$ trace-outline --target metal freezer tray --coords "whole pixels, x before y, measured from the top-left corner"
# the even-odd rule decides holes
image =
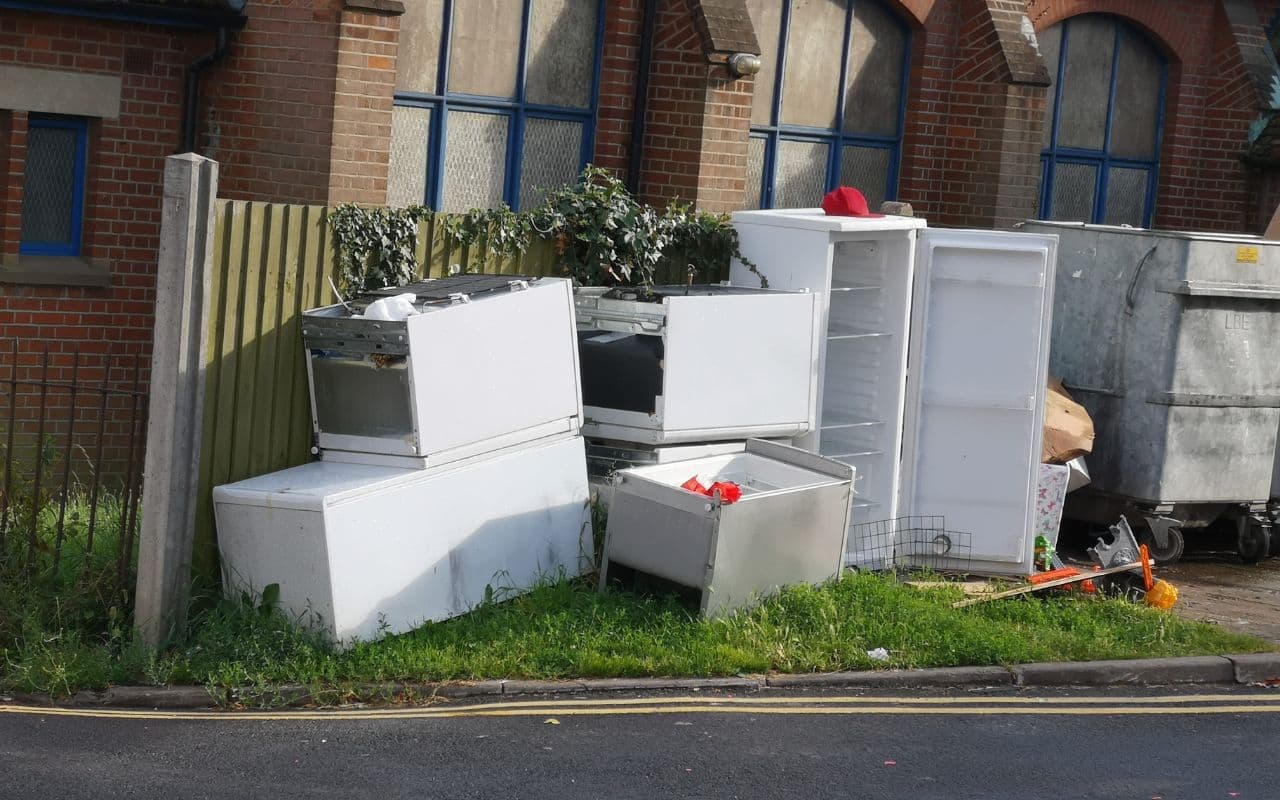
[[[842,568],[851,503],[854,468],[789,446],[754,439],[747,441],[744,452],[623,470],[617,474],[610,506],[600,584],[607,585],[611,566],[620,565],[700,591],[702,613],[713,616],[738,609],[785,585],[804,582],[816,583],[836,577]],[[744,490],[741,500],[727,505],[680,487],[693,474],[701,481],[732,480]]]
[[[364,313],[370,304],[380,299],[411,293],[416,296],[415,306],[421,306],[452,303],[463,297],[469,298],[490,293],[512,291],[521,282],[532,280],[530,276],[514,275],[459,275],[437,279],[425,280],[398,287],[389,287],[363,292],[347,303],[357,313]]]

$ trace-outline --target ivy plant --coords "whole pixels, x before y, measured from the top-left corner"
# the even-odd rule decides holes
[[[565,273],[581,286],[650,286],[659,281],[709,280],[724,275],[734,258],[759,276],[762,288],[768,283],[741,253],[738,236],[727,215],[698,211],[678,201],[661,210],[635,199],[620,180],[607,170],[588,165],[574,183],[552,190],[540,206],[516,213],[506,206],[436,216],[436,225],[454,244],[481,247],[495,257],[510,257],[524,252],[535,238],[553,242]],[[432,212],[421,206],[396,209],[339,206],[329,219],[340,251],[343,290],[352,292],[410,282],[416,271],[415,254],[418,223]]]
[[[431,213],[424,206],[410,206],[405,208],[369,207],[345,204],[337,207],[328,218],[339,254],[339,279],[341,292],[348,294],[389,286],[403,285],[412,281],[417,271],[415,254],[419,222]]]

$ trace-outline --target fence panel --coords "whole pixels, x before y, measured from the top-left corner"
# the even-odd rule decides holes
[[[100,346],[14,340],[0,341],[0,565],[6,575],[18,570],[49,577],[74,579],[87,573],[114,573],[111,604],[132,598],[147,410],[144,376],[149,358],[139,346],[110,342]],[[45,586],[75,587],[74,581],[54,580]]]
[[[218,200],[216,210],[201,466],[193,560],[196,575],[209,580],[217,575],[218,562],[211,492],[218,485],[304,463],[311,458],[312,434],[301,334],[301,312],[336,301],[329,283],[337,277],[337,260],[326,207]],[[461,248],[449,240],[435,215],[420,223],[416,252],[421,276],[442,277],[454,271],[509,272],[534,276],[557,274],[554,246],[540,240],[515,258],[488,254],[485,242]]]

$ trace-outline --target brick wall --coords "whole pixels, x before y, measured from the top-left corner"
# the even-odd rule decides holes
[[[333,148],[334,103],[342,0],[276,0],[248,5],[249,21],[244,30],[234,33],[227,57],[207,71],[202,111],[204,136],[200,152],[220,162],[220,195],[235,199],[269,199],[282,202],[325,203],[330,191],[329,169]]]
[[[0,62],[121,76],[120,118],[90,121],[82,257],[109,266],[111,284],[104,288],[64,286],[0,285],[0,337],[21,336],[52,340],[60,352],[80,341],[86,349],[104,350],[109,341],[132,342],[146,347],[151,335],[155,261],[159,238],[163,159],[176,150],[180,137],[183,69],[192,57],[193,34],[163,28],[0,10]],[[20,111],[3,114],[7,157],[0,159],[0,185],[6,186],[0,217],[0,255],[15,260],[18,254],[27,113]]]
[[[642,27],[642,12],[643,0],[620,0],[607,4],[599,97],[593,160],[596,165],[609,169],[621,177],[626,175],[630,156],[630,142],[633,126],[633,115]]]
[[[329,203],[354,202],[372,204],[385,204],[400,14],[350,8],[343,11],[339,28],[327,199]]]
[[[707,210],[725,212],[740,209],[743,203],[752,94],[752,79],[732,76],[725,62],[728,54],[740,47],[754,49],[754,40],[744,44],[733,39],[736,31],[722,4],[709,11],[696,0],[662,0],[654,40],[640,194],[647,201],[660,204],[679,199]]]
[[[145,390],[153,320],[155,263],[158,252],[163,160],[177,149],[180,137],[183,69],[209,39],[187,31],[0,9],[0,63],[117,76],[122,80],[119,118],[90,120],[81,256],[109,269],[109,285],[99,287],[0,283],[0,380],[37,381],[42,375],[52,380],[131,389],[135,359],[144,366],[138,376]],[[0,110],[0,257],[8,263],[23,263],[18,254],[28,112]],[[117,396],[110,399],[102,429],[106,437],[101,457],[110,472],[124,473],[133,401]],[[17,388],[15,452],[31,447],[38,424],[36,387],[27,383]],[[76,407],[76,436],[81,445],[97,436],[100,409],[96,397],[81,394]],[[56,389],[47,398],[46,434],[65,435],[71,418],[70,394]],[[97,454],[91,446],[76,464],[76,477],[84,477],[88,458]],[[0,401],[0,429],[7,428],[10,403]],[[48,372],[40,368],[44,347],[50,349]],[[84,353],[80,371],[73,369],[73,352]],[[21,340],[16,362],[10,349],[14,339]],[[107,352],[115,354],[108,370]]]

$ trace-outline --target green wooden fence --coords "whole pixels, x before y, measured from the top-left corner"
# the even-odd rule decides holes
[[[336,258],[326,207],[218,200],[216,215],[201,463],[194,565],[196,575],[205,580],[216,578],[218,563],[211,493],[214,486],[308,462],[312,443],[308,396],[300,330],[302,310],[335,302],[328,280],[336,274]],[[419,229],[417,259],[424,276],[442,277],[455,265],[469,272],[545,275],[555,273],[556,257],[551,243],[536,241],[525,254],[514,257],[494,256],[483,244],[455,248],[434,216],[423,221]]]

